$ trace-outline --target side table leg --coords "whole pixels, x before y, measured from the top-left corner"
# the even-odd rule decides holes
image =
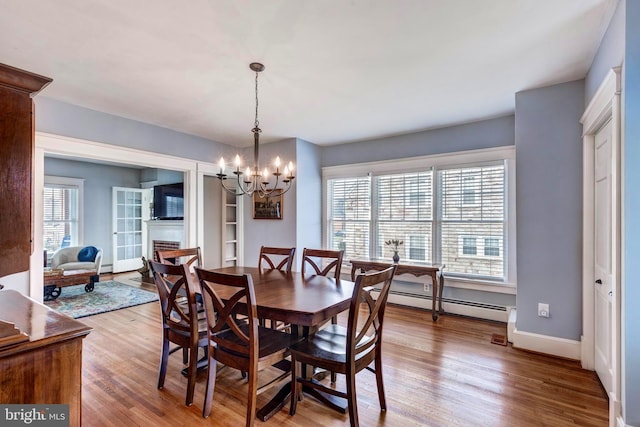
[[[436,273],[432,273],[430,277],[431,277],[432,283],[432,320],[435,321],[438,319],[439,315],[438,309],[437,308],[439,291],[438,290],[438,284],[437,277]]]
[[[442,269],[440,272],[439,289],[439,293],[438,291],[439,297],[439,312],[442,313],[444,312],[442,306],[442,300],[444,284],[444,277]]]

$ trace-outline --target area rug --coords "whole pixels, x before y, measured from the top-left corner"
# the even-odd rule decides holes
[[[158,295],[154,293],[114,281],[104,281],[95,283],[94,291],[88,293],[84,290],[85,285],[70,286],[63,288],[60,296],[56,300],[44,302],[48,307],[74,318],[80,318],[130,307],[152,302],[158,300]]]

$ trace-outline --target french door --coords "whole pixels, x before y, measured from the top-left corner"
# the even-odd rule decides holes
[[[118,187],[113,187],[112,193],[113,211],[113,273],[135,270],[142,267],[142,259],[145,240],[143,234],[143,210],[143,203],[144,195],[146,190],[141,189]]]

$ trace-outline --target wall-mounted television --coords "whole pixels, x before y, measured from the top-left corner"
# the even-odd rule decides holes
[[[184,217],[184,190],[183,183],[171,184],[159,185],[154,187],[154,199],[153,204],[154,214],[154,219],[165,220],[182,220]]]

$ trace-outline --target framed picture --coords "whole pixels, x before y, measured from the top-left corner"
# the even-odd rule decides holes
[[[256,193],[253,194],[253,219],[276,219],[281,220],[283,212],[283,201],[282,190],[278,189],[268,196],[261,197]]]

